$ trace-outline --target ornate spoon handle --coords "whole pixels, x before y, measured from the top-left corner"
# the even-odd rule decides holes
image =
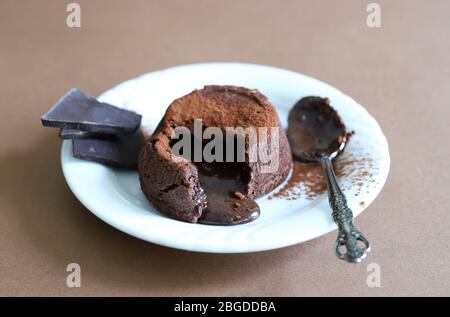
[[[339,258],[351,262],[361,262],[370,250],[370,244],[363,234],[356,229],[353,223],[353,214],[350,208],[349,208],[345,197],[338,185],[332,165],[330,157],[323,157],[320,162],[323,168],[328,187],[328,191],[329,203],[333,211],[332,216],[335,223],[337,224],[339,233],[336,242],[336,253]],[[362,245],[358,243],[360,241]]]

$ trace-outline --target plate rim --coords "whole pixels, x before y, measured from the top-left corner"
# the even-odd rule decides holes
[[[335,225],[314,236],[299,240],[286,242],[268,246],[235,249],[216,249],[209,247],[193,247],[189,245],[182,245],[175,243],[171,243],[171,240],[157,238],[153,236],[151,239],[135,232],[131,232],[121,224],[116,223],[102,213],[97,211],[97,207],[93,206],[79,191],[71,178],[69,168],[66,162],[67,156],[71,157],[71,147],[72,145],[70,140],[64,140],[61,149],[61,164],[64,177],[69,187],[76,197],[83,205],[88,210],[103,221],[115,228],[125,233],[140,239],[163,246],[177,249],[197,252],[216,253],[240,253],[259,252],[272,250],[299,244],[322,236],[337,229]],[[385,161],[385,168],[382,179],[379,185],[379,189],[374,196],[361,211],[355,213],[355,217],[361,213],[378,197],[386,183],[390,169],[390,154],[388,141],[377,120],[360,104],[337,88],[320,80],[304,74],[287,69],[266,65],[236,62],[215,62],[211,63],[199,63],[180,65],[170,67],[159,70],[152,71],[124,81],[113,86],[101,94],[100,98],[123,83],[138,79],[143,76],[151,74],[173,70],[180,68],[195,67],[222,66],[239,65],[237,66],[265,68],[290,73],[296,76],[300,76],[333,90],[352,101],[359,109],[364,111],[367,116],[377,127],[380,136],[386,151],[383,153]]]

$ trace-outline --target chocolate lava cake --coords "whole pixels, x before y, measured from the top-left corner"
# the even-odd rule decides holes
[[[290,170],[292,163],[291,153],[285,132],[281,127],[276,111],[267,98],[258,91],[236,86],[205,86],[202,90],[197,90],[172,102],[152,136],[146,142],[140,152],[138,165],[141,187],[146,197],[160,211],[173,218],[193,223],[220,224],[237,224],[251,221],[259,215],[259,208],[254,199],[270,192],[285,180]],[[195,162],[172,153],[173,142],[172,138],[175,127],[185,127],[193,132],[195,119],[201,119],[203,128],[218,127],[225,132],[226,127],[258,128],[263,127],[268,128],[268,138],[263,139],[258,135],[257,139],[237,135],[245,142],[245,162]],[[260,145],[263,141],[269,149],[273,141],[270,132],[271,127],[278,129],[278,165],[275,171],[264,173],[264,163],[259,159],[249,159],[249,149],[252,145]]]

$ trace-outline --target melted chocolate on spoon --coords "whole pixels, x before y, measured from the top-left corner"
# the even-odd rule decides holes
[[[288,121],[288,128],[287,133],[293,154],[300,159],[306,161],[316,161],[325,155],[333,155],[334,152],[340,152],[345,144],[346,138],[346,128],[338,114],[329,104],[329,99],[312,96],[303,98],[295,105],[289,114]]]

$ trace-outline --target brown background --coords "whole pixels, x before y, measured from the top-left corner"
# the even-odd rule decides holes
[[[371,1],[257,1],[245,0],[217,1],[79,1],[82,9],[82,28],[70,29],[65,25],[67,1],[32,1],[2,0],[0,6],[0,137],[0,295],[293,295],[450,295],[450,197],[449,149],[450,51],[450,1],[378,1],[382,9],[382,28],[376,29],[366,27],[366,5]],[[362,265],[353,265],[337,261],[332,250],[336,232],[304,244],[269,252],[238,255],[212,255],[173,250],[148,243],[126,235],[105,224],[83,208],[67,187],[60,168],[60,143],[55,130],[41,128],[39,117],[70,87],[79,87],[92,95],[97,95],[117,83],[146,72],[174,65],[208,61],[239,61],[273,65],[298,71],[323,80],[343,90],[365,106],[381,125],[390,143],[392,166],[388,181],[380,196],[356,222],[373,242],[373,251]],[[67,289],[65,267],[69,262],[78,262],[82,268],[82,288]],[[372,261],[381,265],[381,288],[366,287],[367,265]]]

